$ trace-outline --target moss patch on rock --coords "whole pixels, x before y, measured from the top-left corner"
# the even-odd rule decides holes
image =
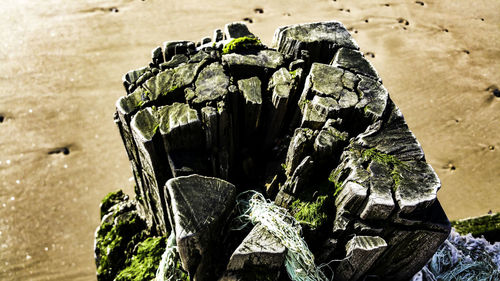
[[[328,195],[323,195],[317,197],[315,201],[312,202],[302,201],[298,199],[293,202],[291,206],[294,211],[294,216],[296,220],[300,223],[309,225],[312,229],[316,229],[325,223],[328,217],[324,209],[324,205],[326,200],[328,199]]]
[[[368,149],[361,150],[361,158],[365,161],[373,161],[390,166],[392,169],[391,174],[394,184],[392,189],[396,191],[401,181],[401,174],[399,170],[405,168],[405,164],[399,159],[395,156],[378,151],[376,148],[372,148]]]
[[[117,281],[134,281],[151,280],[155,278],[156,271],[161,260],[163,252],[165,251],[166,243],[166,237],[150,237],[137,245],[137,250],[131,258],[127,260],[125,268],[121,271],[118,274],[114,280]]]
[[[136,201],[129,201],[127,196],[120,192],[116,192],[105,197],[102,205],[110,206],[105,208],[101,208],[101,210],[108,209],[107,213],[103,215],[102,221],[96,233],[95,247],[95,251],[97,271],[97,277],[99,281],[113,280],[119,271],[125,267],[126,263],[131,257],[136,245],[147,238],[150,234],[146,221],[138,214]]]
[[[500,213],[496,213],[494,214],[490,214],[478,217],[464,219],[460,220],[452,221],[451,224],[459,234],[464,235],[469,234],[469,233],[476,237],[484,236],[487,240],[493,240],[490,242],[499,241],[500,233]]]
[[[245,50],[256,49],[261,49],[263,46],[261,42],[258,38],[252,37],[242,37],[238,38],[235,38],[225,45],[222,51],[222,54],[227,54],[241,51]]]
[[[121,189],[117,191],[108,193],[102,200],[100,206],[100,213],[101,219],[107,213],[108,213],[111,207],[125,200],[126,200],[126,196]]]

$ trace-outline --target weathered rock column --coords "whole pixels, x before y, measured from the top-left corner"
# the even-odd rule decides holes
[[[423,150],[406,123],[401,112],[391,99],[378,74],[341,23],[333,21],[285,26],[275,31],[272,49],[266,46],[242,23],[233,23],[196,43],[187,41],[169,41],[154,49],[149,66],[128,72],[122,79],[127,95],[117,101],[115,118],[130,161],[136,184],[136,195],[141,203],[140,216],[148,227],[148,235],[165,236],[174,231],[180,256],[179,267],[194,280],[287,280],[284,265],[287,249],[279,238],[272,236],[263,224],[245,228],[234,227],[236,193],[252,189],[267,194],[270,200],[288,211],[302,227],[304,238],[316,258],[316,264],[329,263],[337,281],[356,281],[371,276],[380,280],[407,280],[423,267],[449,234],[450,224],[436,197],[441,185],[436,173],[426,161]],[[110,279],[117,270],[106,273]],[[99,261],[105,251],[99,249]]]

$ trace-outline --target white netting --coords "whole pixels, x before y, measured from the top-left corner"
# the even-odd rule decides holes
[[[265,199],[263,195],[255,191],[247,191],[239,195],[237,199],[237,206],[241,214],[237,219],[241,229],[249,223],[255,224],[259,223],[263,226],[273,235],[278,238],[287,249],[285,264],[287,272],[290,278],[295,281],[322,281],[328,279],[319,267],[315,265],[314,257],[301,235],[301,228],[299,223],[284,209]]]
[[[470,234],[462,236],[453,230],[447,240],[442,244],[424,269],[427,275],[432,275],[426,279],[422,271],[413,277],[412,281],[424,281],[428,280],[449,281],[453,280],[470,281],[489,281],[500,280],[500,242],[491,244],[483,238],[475,238]]]

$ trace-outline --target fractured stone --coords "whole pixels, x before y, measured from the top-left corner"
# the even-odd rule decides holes
[[[235,202],[236,190],[234,186],[228,182],[217,178],[206,177],[198,175],[191,175],[171,179],[167,182],[165,187],[169,194],[168,198],[171,207],[176,238],[178,251],[182,262],[182,266],[195,281],[215,280],[214,272],[216,267],[221,267],[216,261],[222,250],[222,243],[221,236],[224,235],[229,213],[231,212]]]

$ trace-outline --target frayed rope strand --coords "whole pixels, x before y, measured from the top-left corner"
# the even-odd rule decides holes
[[[266,199],[262,194],[255,191],[247,191],[238,195],[237,200],[237,206],[241,215],[236,218],[239,226],[234,230],[241,230],[250,223],[255,224],[259,223],[267,229],[273,236],[277,237],[280,241],[287,249],[285,264],[286,269],[289,276],[293,281],[323,281],[328,279],[321,269],[314,264],[314,256],[309,249],[306,242],[302,237],[300,224],[283,208]]]

